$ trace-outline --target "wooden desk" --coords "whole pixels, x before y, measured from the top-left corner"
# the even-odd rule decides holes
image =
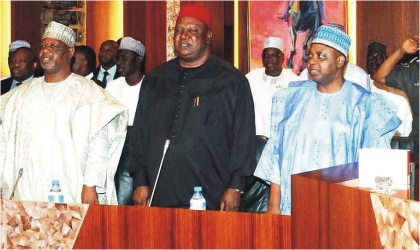
[[[290,237],[290,228],[291,216],[284,216],[250,213],[242,213],[211,211],[194,211],[186,209],[152,208],[125,206],[110,206],[90,205],[89,209],[73,248],[172,248],[186,248],[190,249],[207,248],[238,248],[242,249],[261,248],[291,248]]]
[[[339,184],[340,183],[358,178],[358,164],[349,164],[293,175],[292,176],[292,248],[358,248],[383,248],[380,239],[370,191],[360,189]],[[416,207],[418,207],[418,190],[416,191],[417,202]],[[416,180],[418,188],[418,171],[417,169]],[[418,233],[417,235],[417,245],[418,243]]]

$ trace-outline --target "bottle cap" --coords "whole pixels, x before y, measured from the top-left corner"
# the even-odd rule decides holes
[[[194,188],[194,192],[201,192],[202,191],[202,187],[200,186],[195,186]]]
[[[52,185],[59,185],[59,180],[54,179],[53,181],[52,179]]]

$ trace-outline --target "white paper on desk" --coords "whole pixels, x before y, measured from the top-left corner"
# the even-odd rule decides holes
[[[368,148],[359,150],[359,187],[368,188],[375,188],[375,177],[390,177],[392,180],[392,189],[404,190],[408,189],[409,161],[410,150],[388,149],[378,149]]]

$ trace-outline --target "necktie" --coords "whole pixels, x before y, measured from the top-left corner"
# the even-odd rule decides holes
[[[102,79],[102,84],[103,88],[105,88],[107,83],[107,77],[109,74],[106,70],[104,73],[103,81]]]

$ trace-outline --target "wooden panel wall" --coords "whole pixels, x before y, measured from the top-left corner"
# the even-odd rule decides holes
[[[124,36],[130,36],[141,41],[146,46],[146,60],[145,62],[146,72],[163,63],[166,62],[166,1],[126,1],[124,4]]]
[[[109,15],[109,11],[112,7],[110,1],[87,1],[86,12],[87,10],[86,19],[86,44],[90,46],[95,50],[96,54],[99,52],[101,43],[106,40],[112,39],[117,41],[118,37],[111,37],[110,32],[108,27],[108,23],[111,22],[112,18],[117,18]]]
[[[24,40],[28,41],[33,49],[37,54],[38,50],[39,52],[40,40],[42,36],[41,31],[41,19],[40,19],[42,4],[38,1],[11,1],[11,28],[12,26],[11,35],[11,41],[20,40]]]
[[[357,64],[365,69],[367,47],[370,42],[377,41],[388,45],[388,53],[392,53],[407,38],[419,33],[419,1],[357,1]],[[145,43],[147,56],[146,63],[146,71],[166,62],[166,26],[165,1],[124,1],[124,35],[140,39]],[[233,3],[229,1],[182,1],[180,5],[195,2],[207,6],[214,14],[213,28],[214,26],[213,52],[233,64]],[[21,39],[29,40],[33,48],[39,49],[41,24],[40,20],[41,6],[41,1],[11,1],[12,15],[12,40]],[[107,22],[119,17],[106,16],[110,6],[109,1],[87,1],[87,44],[91,46],[97,51],[101,42],[109,38],[106,26]],[[248,9],[246,1],[239,1],[240,17],[240,36],[239,40],[240,56],[240,68],[244,73],[248,73],[248,58],[247,19]]]
[[[389,55],[394,52],[406,39],[419,34],[419,1],[357,1],[357,64],[361,67],[366,70],[367,46],[372,42],[376,41],[387,45],[388,56]]]

